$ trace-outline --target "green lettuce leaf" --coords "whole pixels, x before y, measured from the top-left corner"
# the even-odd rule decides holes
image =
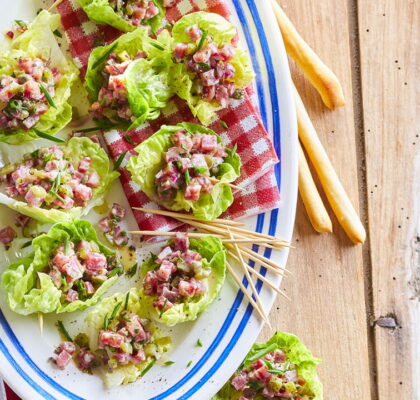
[[[171,341],[169,337],[164,336],[156,326],[152,325],[149,328],[152,333],[151,343],[145,346],[146,360],[142,363],[135,365],[130,363],[126,365],[117,367],[111,371],[105,368],[101,371],[106,387],[112,387],[133,382],[139,378],[146,367],[160,357],[160,355],[168,351],[171,346]],[[124,305],[119,309],[118,316],[124,309],[127,297],[127,293],[118,293],[110,297],[104,299],[86,316],[87,330],[87,334],[89,338],[90,349],[94,351],[98,349],[98,338],[99,332],[103,327],[105,317],[111,315],[116,305],[120,302]],[[132,288],[129,292],[127,307],[127,311],[135,313],[141,317],[145,317],[141,304],[138,291]]]
[[[183,210],[192,212],[197,218],[204,220],[213,220],[222,214],[233,202],[233,196],[231,188],[223,183],[234,182],[240,175],[241,162],[239,156],[230,149],[226,149],[228,155],[223,164],[221,164],[217,178],[221,182],[215,184],[210,194],[201,194],[200,199],[196,202],[186,200],[182,192],[179,191],[174,199],[166,201],[160,201],[156,195],[155,184],[155,177],[158,171],[162,168],[163,162],[163,154],[172,146],[171,141],[171,137],[173,133],[181,129],[185,129],[190,132],[194,133],[198,132],[206,134],[216,135],[220,144],[222,142],[221,138],[213,131],[200,125],[189,123],[181,123],[175,126],[162,126],[160,130],[136,147],[137,156],[131,157],[127,165],[127,169],[131,172],[133,180],[139,184],[146,195],[151,199],[172,210],[177,211]]]
[[[68,101],[71,94],[71,88],[78,76],[79,72],[75,65],[69,59],[68,61],[59,46],[53,33],[60,25],[60,19],[59,15],[53,15],[44,10],[36,18],[29,26],[27,31],[3,46],[0,53],[0,75],[16,67],[19,57],[36,57],[46,60],[50,60],[50,67],[57,67],[61,73],[61,78],[57,85],[54,100],[56,108],[50,106],[47,112],[41,116],[40,121],[33,127],[51,135],[55,134],[62,129],[71,121],[72,115],[72,109]],[[4,142],[15,145],[21,144],[38,138],[38,137],[33,129],[26,131],[22,129],[8,130],[0,129],[0,142]]]
[[[230,43],[237,33],[236,28],[227,20],[218,14],[205,12],[195,12],[185,16],[176,22],[172,30],[173,43],[196,43],[186,34],[185,29],[192,25],[197,24],[203,32],[207,32],[219,46]],[[185,63],[181,63],[172,65],[170,76],[171,78],[170,84],[174,91],[178,96],[186,101],[192,113],[205,125],[209,125],[215,117],[215,113],[222,108],[217,101],[208,102],[204,100],[199,96],[192,93],[193,85],[193,81],[196,76],[195,73],[188,72]],[[237,48],[235,56],[229,61],[233,66],[235,70],[235,76],[233,81],[238,88],[244,88],[248,86],[255,77],[248,54],[242,48]]]
[[[109,4],[109,0],[79,0],[79,2],[85,12],[92,21],[97,24],[104,24],[112,26],[120,31],[129,32],[134,31],[137,27],[117,14]],[[159,14],[148,20],[143,21],[143,25],[150,25],[152,32],[156,32],[160,28],[165,14],[165,10],[161,0],[152,0],[155,5],[159,8]]]
[[[251,362],[249,359],[258,352],[265,349],[274,344],[287,355],[287,360],[296,365],[299,377],[303,378],[306,382],[303,394],[308,396],[310,400],[323,400],[323,389],[322,384],[318,378],[316,370],[320,360],[314,357],[304,344],[294,335],[279,331],[267,342],[262,344],[258,343],[254,344],[244,361],[237,370],[239,371],[245,367],[248,367]],[[237,400],[241,397],[241,393],[235,390],[229,381],[223,387],[211,400]],[[258,400],[262,400],[262,397],[257,397]]]
[[[86,207],[74,207],[69,210],[48,209],[29,206],[26,202],[15,200],[0,192],[0,204],[3,204],[16,211],[42,222],[54,223],[57,222],[68,222],[87,214],[91,208],[102,203],[104,195],[112,182],[119,176],[118,172],[112,170],[112,165],[105,151],[97,144],[88,138],[84,137],[74,137],[61,147],[64,153],[64,157],[73,163],[78,163],[83,157],[91,157],[91,163],[90,168],[98,173],[100,177],[100,185],[92,190],[93,194],[92,198]],[[5,166],[0,172],[10,167]]]
[[[211,273],[207,281],[207,291],[201,296],[191,299],[189,299],[182,303],[177,304],[161,314],[159,310],[152,305],[153,301],[156,300],[155,296],[146,296],[141,289],[141,300],[144,309],[148,311],[151,318],[162,323],[169,326],[173,326],[179,323],[195,320],[201,313],[205,311],[208,307],[217,297],[224,283],[226,271],[226,252],[220,239],[213,237],[204,237],[200,239],[190,238],[190,249],[199,252],[201,256],[207,260],[209,269],[211,267]],[[143,263],[141,270],[142,280],[147,272],[155,269],[156,265],[151,257],[150,258]]]
[[[147,120],[157,119],[162,108],[166,106],[173,93],[169,86],[169,67],[172,63],[170,55],[170,39],[167,32],[159,35],[157,39],[150,39],[146,28],[139,28],[134,31],[121,36],[109,45],[96,48],[92,52],[89,59],[85,85],[92,103],[97,100],[99,91],[105,82],[102,73],[104,66],[110,52],[120,53],[125,52],[132,58],[140,51],[146,52],[147,57],[133,61],[123,75],[128,93],[128,100],[132,112],[136,119],[133,123],[122,121],[117,127],[124,130],[134,129]]]
[[[42,272],[48,265],[53,251],[62,243],[66,241],[77,242],[81,240],[94,241],[98,246],[101,253],[108,257],[116,257],[115,252],[99,242],[93,226],[87,221],[80,220],[69,223],[62,223],[56,224],[45,234],[39,236],[32,241],[33,252],[29,256],[15,262],[4,271],[1,277],[1,284],[6,291],[9,307],[19,314],[26,315],[38,312],[47,313],[55,312],[59,313],[85,309],[97,303],[100,298],[117,280],[118,276],[111,277],[100,286],[93,296],[84,301],[80,300],[71,303],[61,300],[62,292],[56,288],[48,274]],[[40,285],[36,288],[38,276]]]

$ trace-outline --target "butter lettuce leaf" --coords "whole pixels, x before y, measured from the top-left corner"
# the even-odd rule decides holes
[[[316,369],[321,360],[314,357],[304,344],[294,335],[284,332],[278,331],[265,343],[255,343],[238,369],[238,371],[249,366],[251,363],[250,358],[262,350],[267,349],[270,345],[274,344],[287,355],[287,360],[296,365],[299,377],[303,378],[306,383],[303,389],[302,395],[306,395],[311,400],[323,400],[323,389],[322,384],[318,378]],[[236,391],[229,381],[223,387],[211,400],[237,400],[243,395]],[[260,396],[256,398],[260,400]]]
[[[43,272],[47,267],[53,252],[62,243],[68,241],[77,243],[81,240],[92,241],[98,245],[100,252],[110,259],[116,259],[116,253],[101,243],[98,239],[94,228],[88,221],[80,220],[69,223],[62,223],[56,224],[45,234],[40,235],[32,241],[33,253],[9,266],[1,276],[1,284],[7,293],[8,304],[11,309],[19,314],[26,315],[38,312],[47,313],[55,312],[59,313],[85,309],[97,303],[100,298],[117,280],[118,276],[112,277],[105,281],[92,296],[83,301],[79,300],[69,303],[61,298],[62,293],[54,284],[49,275]],[[36,284],[39,277],[39,285]]]
[[[50,223],[63,222],[67,222],[85,215],[95,206],[101,204],[105,193],[115,179],[119,176],[118,172],[112,170],[112,165],[106,152],[102,148],[87,137],[73,137],[65,144],[60,146],[66,159],[75,164],[85,157],[90,157],[91,161],[90,168],[98,173],[100,180],[100,184],[92,190],[93,194],[92,198],[86,207],[74,207],[69,210],[48,209],[39,207],[29,206],[26,202],[13,199],[7,196],[3,193],[0,193],[0,204],[3,204],[16,211],[42,222]],[[9,166],[5,166],[0,172],[9,168]]]
[[[225,44],[230,44],[237,34],[236,27],[223,17],[218,14],[206,12],[195,12],[185,16],[176,22],[172,30],[172,35],[174,44],[179,42],[186,43],[195,43],[190,36],[186,34],[185,29],[192,25],[197,24],[201,30],[211,36],[219,47]],[[193,94],[193,80],[197,77],[195,73],[188,72],[185,62],[171,66],[171,79],[170,84],[176,95],[186,101],[193,115],[197,117],[203,125],[209,125],[214,119],[217,111],[222,108],[217,101],[213,101],[209,102],[202,99],[200,95]],[[240,48],[236,48],[236,55],[229,61],[233,66],[235,70],[235,75],[232,80],[235,84],[237,88],[245,88],[251,83],[255,76],[252,68],[250,59],[246,51]]]
[[[62,129],[71,121],[72,115],[72,108],[68,101],[70,97],[72,85],[78,77],[79,72],[74,63],[66,58],[58,44],[55,36],[53,32],[60,27],[60,19],[59,15],[51,14],[44,10],[36,18],[28,27],[26,31],[12,40],[3,44],[0,49],[0,75],[5,74],[9,71],[15,68],[20,57],[24,57],[39,58],[50,61],[50,68],[54,67],[58,68],[61,73],[61,78],[56,85],[54,99],[55,107],[50,106],[47,112],[43,114],[38,123],[33,127],[48,134],[53,135]],[[21,144],[39,138],[33,129],[26,131],[22,129],[9,130],[7,129],[0,129],[0,142],[4,142],[15,145]]]
[[[78,0],[83,9],[90,19],[92,21],[97,24],[103,24],[112,26],[117,29],[124,32],[131,32],[138,28],[116,13],[109,3],[109,0]],[[155,32],[160,28],[165,14],[165,11],[161,0],[152,0],[155,5],[159,8],[159,14],[148,20],[143,20],[143,25],[149,25],[152,31]]]
[[[201,256],[207,260],[211,272],[207,280],[207,290],[203,295],[195,297],[191,299],[185,299],[184,302],[176,304],[166,311],[161,314],[159,309],[153,307],[153,302],[157,298],[154,296],[149,296],[144,294],[143,290],[141,290],[141,302],[144,309],[148,311],[151,318],[168,326],[173,326],[179,323],[195,320],[200,314],[206,310],[209,306],[217,297],[225,281],[226,269],[226,253],[223,245],[220,239],[215,237],[204,237],[200,239],[190,238],[190,249],[198,252]],[[150,258],[143,263],[141,270],[141,276],[143,279],[147,272],[155,269],[156,265],[151,257]]]
[[[163,335],[161,331],[153,324],[147,327],[152,333],[151,342],[145,346],[146,360],[142,363],[136,365],[129,363],[110,370],[103,368],[99,371],[101,374],[107,387],[114,387],[123,384],[127,384],[136,381],[147,367],[164,353],[170,350],[171,346],[171,341],[169,337]],[[118,309],[117,317],[124,309],[128,294],[127,310],[138,315],[143,318],[146,317],[140,301],[139,292],[135,289],[131,289],[128,293],[118,293],[110,297],[104,299],[92,309],[86,317],[87,329],[87,334],[89,338],[89,343],[90,349],[94,351],[98,349],[98,336],[100,331],[103,327],[105,317],[111,315],[116,305],[121,302],[124,306]]]
[[[122,75],[127,89],[129,106],[136,120],[132,123],[122,120],[117,125],[120,130],[133,130],[146,120],[156,119],[160,114],[160,110],[165,107],[169,99],[173,96],[173,92],[169,85],[169,67],[172,65],[168,34],[163,32],[155,39],[150,39],[146,28],[139,28],[134,31],[121,36],[112,43],[106,46],[99,47],[93,50],[89,58],[88,67],[85,80],[85,87],[88,92],[91,103],[95,102],[98,98],[99,91],[105,82],[102,72],[108,57],[111,52],[118,54],[126,52],[133,59],[141,50],[148,56],[133,61]]]
[[[145,194],[151,199],[171,210],[178,211],[184,210],[190,211],[198,218],[204,220],[213,220],[222,214],[233,202],[233,196],[231,188],[223,183],[234,182],[240,175],[241,162],[239,155],[231,149],[226,148],[228,155],[225,160],[220,166],[218,175],[216,177],[220,182],[214,185],[210,194],[202,193],[199,200],[195,202],[185,199],[183,192],[178,191],[174,199],[165,201],[162,201],[157,197],[155,183],[155,177],[157,173],[162,167],[164,161],[163,154],[172,146],[171,137],[174,132],[184,129],[192,133],[199,133],[216,135],[219,143],[222,143],[222,139],[213,131],[200,125],[189,123],[181,123],[174,126],[162,126],[160,130],[140,144],[135,150],[139,155],[131,157],[127,165],[127,169],[131,172],[133,180],[138,183]]]

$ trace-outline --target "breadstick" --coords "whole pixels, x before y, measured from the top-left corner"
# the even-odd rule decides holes
[[[299,144],[299,184],[298,182],[299,192],[313,228],[320,233],[332,232],[332,223],[312,177],[310,169],[300,143]]]
[[[283,38],[287,52],[296,62],[319,93],[324,103],[328,108],[333,110],[344,105],[345,102],[342,88],[337,77],[324,63],[299,34],[276,0],[271,0],[273,10],[276,16]]]
[[[364,228],[333,167],[323,146],[320,141],[303,103],[295,87],[294,89],[298,124],[299,137],[318,175],[329,202],[339,222],[349,237],[355,244],[364,242],[366,238],[366,233]]]

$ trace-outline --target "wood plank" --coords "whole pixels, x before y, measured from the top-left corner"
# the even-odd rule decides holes
[[[364,119],[364,132],[366,148],[367,181],[373,286],[374,312],[373,320],[389,315],[394,316],[397,323],[396,330],[374,326],[376,347],[378,392],[380,399],[398,398],[420,400],[420,249],[419,228],[420,160],[419,156],[420,112],[419,80],[420,50],[420,8],[418,2],[383,0],[377,2],[358,0]]]
[[[323,360],[319,370],[324,385],[325,399],[348,400],[351,387],[351,398],[370,399],[370,386],[362,250],[361,246],[353,246],[343,232],[329,208],[333,223],[334,234],[318,235],[311,226],[299,200],[294,238],[294,244],[298,247],[290,252],[289,266],[296,277],[284,279],[283,287],[293,299],[292,303],[279,298],[270,316],[274,328],[289,331],[301,337],[315,355]],[[278,0],[301,34],[321,57],[330,65],[343,84],[347,102],[345,107],[333,112],[327,110],[317,93],[297,69],[292,65],[294,79],[326,149],[353,202],[357,206],[359,197],[357,175],[357,167],[353,104],[349,39],[349,23],[348,2],[344,0],[326,0],[315,2],[311,0]],[[265,329],[260,340],[268,338],[272,333]]]

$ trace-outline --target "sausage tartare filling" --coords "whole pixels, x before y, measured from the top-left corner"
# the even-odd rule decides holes
[[[140,51],[133,59],[125,51],[120,53],[111,53],[105,65],[102,75],[105,82],[98,94],[98,100],[93,103],[90,108],[90,112],[93,118],[100,119],[105,117],[114,122],[117,122],[121,120],[133,122],[136,118],[133,114],[130,107],[128,99],[128,93],[125,81],[124,73],[133,61],[140,58],[145,58],[146,54]]]
[[[188,71],[197,75],[193,82],[193,94],[201,96],[205,101],[217,101],[223,109],[230,103],[231,99],[241,99],[244,95],[244,90],[241,88],[237,88],[234,82],[235,72],[234,66],[229,62],[235,55],[236,50],[234,46],[230,44],[225,44],[219,47],[207,33],[201,30],[197,24],[187,27],[185,32],[196,44],[178,43],[175,44],[174,53],[175,60],[180,63],[185,63]]]
[[[224,147],[217,142],[217,137],[213,135],[197,133],[192,136],[184,129],[174,133],[172,137],[173,148],[171,146],[164,155],[164,164],[162,168],[156,175],[156,193],[161,200],[169,200],[174,198],[180,189],[183,193],[185,199],[194,202],[199,200],[201,193],[211,193],[213,186],[218,181],[216,177],[219,171],[219,166],[223,163],[227,153]]]
[[[96,243],[83,240],[76,245],[72,242],[68,241],[58,246],[52,255],[47,268],[45,272],[50,276],[55,286],[62,291],[63,303],[67,302],[71,303],[78,300],[84,301],[93,296],[97,289],[108,279],[120,271],[119,267],[115,265],[115,257],[107,257],[100,252]]]
[[[298,372],[295,365],[287,360],[287,355],[280,350],[276,349],[254,361],[246,368],[235,374],[230,383],[236,390],[242,394],[239,400],[267,399],[280,400],[290,399],[297,400],[309,400],[313,398],[304,393],[303,387],[305,386],[305,381],[298,376]]]
[[[7,183],[6,191],[9,196],[25,202],[30,206],[51,209],[69,210],[74,206],[86,206],[87,202],[93,198],[93,190],[101,183],[98,173],[90,169],[91,159],[88,157],[82,158],[78,164],[71,163],[66,159],[62,150],[57,145],[52,147],[40,149],[26,156],[25,162],[16,167],[13,171],[1,178]]]
[[[143,26],[144,21],[150,20],[154,17],[159,14],[159,9],[152,0],[110,0],[109,3],[113,9],[115,13],[133,25],[138,27]]]
[[[152,305],[163,312],[168,310],[176,304],[203,294],[208,290],[205,281],[210,273],[210,268],[207,267],[207,260],[201,257],[199,253],[189,249],[189,241],[187,235],[182,233],[178,233],[175,239],[158,254],[154,261],[156,265],[154,270],[148,271],[143,281],[144,293],[150,296],[157,296],[157,300]]]
[[[21,57],[17,59],[14,67],[5,67],[0,69],[0,129],[18,129],[29,130],[37,123],[43,114],[47,112],[50,106],[54,106],[54,100],[56,85],[61,80],[61,72],[56,68],[50,68],[47,61],[37,58]]]

